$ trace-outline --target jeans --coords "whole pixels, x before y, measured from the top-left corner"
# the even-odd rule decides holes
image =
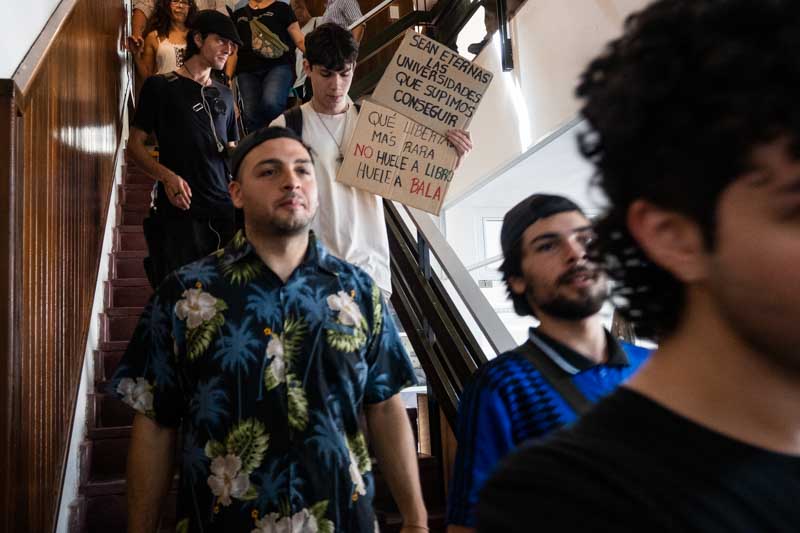
[[[288,95],[292,87],[294,79],[293,67],[287,64],[280,64],[263,71],[243,72],[237,75],[238,85],[243,104],[242,115],[245,127],[248,133],[268,125],[276,118],[285,111]]]

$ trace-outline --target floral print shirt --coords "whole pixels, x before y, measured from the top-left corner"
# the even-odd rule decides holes
[[[158,289],[146,307],[122,361],[111,382],[112,390],[126,403],[163,426],[179,428],[181,464],[177,531],[272,532],[374,532],[372,465],[359,419],[364,405],[387,400],[405,386],[415,383],[413,368],[377,286],[364,271],[329,254],[312,234],[306,258],[285,284],[261,261],[241,231],[226,248],[174,272]]]

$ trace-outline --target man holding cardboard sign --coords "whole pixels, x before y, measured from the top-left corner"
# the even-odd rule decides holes
[[[388,237],[384,219],[382,198],[368,191],[335,181],[346,155],[353,147],[352,138],[359,120],[359,112],[347,95],[350,87],[358,53],[358,45],[350,32],[333,24],[323,24],[306,36],[306,57],[304,67],[313,89],[312,101],[277,118],[271,125],[286,126],[295,130],[315,152],[315,169],[318,181],[320,208],[312,227],[315,233],[334,255],[364,269],[387,295],[391,292],[391,282]],[[452,154],[451,168],[455,167],[472,148],[469,133],[463,130],[450,130],[437,135],[436,141],[441,143],[440,154]],[[394,158],[395,163],[400,165],[399,158]],[[352,171],[354,178],[357,168]]]

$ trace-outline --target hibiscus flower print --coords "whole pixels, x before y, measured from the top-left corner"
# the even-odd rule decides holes
[[[308,509],[304,509],[291,516],[280,517],[277,513],[271,513],[263,518],[255,522],[256,528],[251,531],[251,533],[317,533],[319,529],[317,519]]]
[[[360,327],[363,319],[361,311],[357,303],[354,301],[352,296],[343,291],[338,291],[337,294],[328,296],[327,301],[328,305],[331,310],[339,312],[337,318],[338,322],[344,325],[351,326]]]
[[[349,449],[350,462],[349,471],[352,483],[354,484],[354,496],[357,495],[361,496],[366,495],[366,489],[363,477],[358,465],[358,461],[353,451]]]
[[[139,377],[135,381],[130,378],[125,378],[121,379],[117,387],[117,392],[121,395],[124,402],[136,410],[144,414],[151,413],[153,408],[153,401],[152,386],[143,378]]]
[[[186,320],[188,329],[195,329],[203,323],[212,319],[217,313],[217,298],[199,288],[185,290],[182,294],[183,299],[179,300],[175,307],[175,312],[179,319]]]
[[[266,354],[271,360],[269,367],[268,367],[274,378],[278,383],[284,383],[286,380],[286,363],[283,343],[279,335],[272,335],[272,337],[267,345]]]
[[[242,498],[247,492],[250,487],[250,483],[247,474],[241,471],[241,459],[235,455],[229,454],[223,457],[217,457],[212,461],[210,469],[212,473],[207,482],[213,494],[223,506],[229,506],[232,502],[231,497],[236,498]]]

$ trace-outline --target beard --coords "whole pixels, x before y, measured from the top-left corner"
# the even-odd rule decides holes
[[[308,231],[317,212],[317,206],[312,204],[312,210],[301,213],[282,213],[278,212],[264,213],[263,211],[254,209],[244,213],[244,220],[248,233],[254,234],[257,233],[277,237],[291,237],[304,233]],[[291,193],[281,200],[282,201],[297,196],[296,193]]]
[[[280,217],[275,217],[267,221],[267,225],[271,228],[274,235],[281,236],[292,236],[303,233],[309,229],[313,216],[294,216],[282,218]]]
[[[567,320],[581,320],[589,317],[599,312],[608,297],[609,291],[603,275],[599,273],[595,273],[599,282],[592,286],[582,290],[578,296],[572,297],[556,293],[548,299],[537,298],[534,293],[533,286],[529,284],[528,295],[529,301],[535,303],[537,308],[542,312],[552,317]],[[571,270],[560,277],[555,287],[569,283],[573,276],[588,273],[588,269],[580,267]]]

